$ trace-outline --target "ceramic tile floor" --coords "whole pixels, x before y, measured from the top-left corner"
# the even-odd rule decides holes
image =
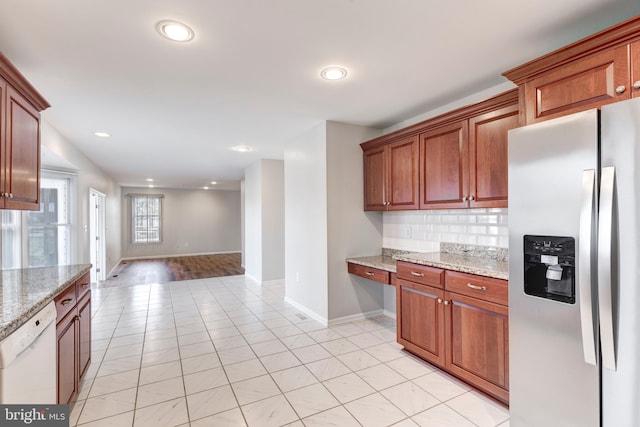
[[[95,288],[93,292],[92,362],[71,412],[71,426],[259,426],[428,426],[432,427],[509,426],[508,410],[426,363],[403,351],[395,342],[395,320],[385,317],[367,319],[326,328],[283,302],[284,284],[277,284],[260,287],[240,275],[160,284]]]

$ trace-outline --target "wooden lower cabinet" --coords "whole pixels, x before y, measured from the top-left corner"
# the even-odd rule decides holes
[[[445,362],[445,350],[444,317],[443,303],[444,293],[441,289],[416,283],[401,279],[397,279],[396,283],[397,325],[397,341],[408,350],[435,364],[442,366]]]
[[[446,356],[445,366],[448,371],[474,385],[504,402],[508,403],[508,311],[507,307],[458,294],[446,292],[445,296]]]
[[[56,325],[57,347],[57,400],[59,404],[69,404],[74,401],[78,393],[80,384],[90,364],[91,358],[91,291],[82,286],[89,281],[88,272],[62,292],[55,300],[59,315]]]
[[[58,322],[56,330],[57,334],[57,354],[58,386],[57,391],[59,404],[68,404],[72,402],[76,395],[78,390],[77,348],[76,343],[77,329],[76,314],[73,310],[65,316],[62,320]]]
[[[508,405],[509,376],[508,335],[508,311],[505,287],[508,283],[503,280],[493,279],[462,273],[445,271],[444,289],[425,285],[402,279],[397,279],[397,340],[407,350],[443,369],[502,402]],[[447,291],[447,282],[454,288],[461,285],[460,293]],[[486,299],[468,295],[472,292],[486,292]]]

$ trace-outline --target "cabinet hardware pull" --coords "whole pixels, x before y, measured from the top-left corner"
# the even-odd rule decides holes
[[[476,200],[475,199],[474,195],[470,195],[469,198],[470,201]]]
[[[637,81],[633,83],[633,88],[636,90],[640,89],[640,80]]]
[[[445,307],[447,305],[449,305],[449,301],[446,301],[445,299],[444,303]]]
[[[73,301],[73,299],[71,298],[67,298],[69,299],[65,299],[61,301],[61,305],[65,306],[66,305]]]
[[[6,193],[2,192],[0,193],[0,197],[4,198]]]
[[[625,92],[626,88],[624,85],[619,85],[621,86],[617,86],[615,90],[617,94],[621,94]]]
[[[9,198],[13,199],[14,197],[15,196],[11,193],[9,193]]]
[[[90,284],[87,283],[84,283],[80,286],[85,287],[86,287]]]
[[[482,286],[474,285],[470,283],[467,283],[467,287],[471,288],[472,289],[477,290],[486,291],[486,286]]]
[[[463,196],[462,201],[465,202],[467,201],[467,197],[465,196]]]
[[[374,276],[375,274],[375,273],[367,271],[364,273],[369,276]]]
[[[438,298],[437,301],[438,304],[441,304],[443,302],[441,298]]]
[[[420,273],[412,271],[411,270],[410,274],[417,277],[424,277],[424,273]]]

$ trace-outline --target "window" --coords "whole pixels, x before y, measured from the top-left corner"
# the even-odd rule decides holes
[[[42,171],[41,178],[40,201],[40,210],[27,212],[6,210],[2,212],[2,269],[51,266],[72,264],[74,251],[72,235],[72,216],[71,212],[72,196],[75,190],[75,176],[63,173],[47,171]]]
[[[129,195],[131,203],[132,244],[149,244],[160,243],[162,240],[162,201],[163,195],[148,195],[137,194],[133,195]]]

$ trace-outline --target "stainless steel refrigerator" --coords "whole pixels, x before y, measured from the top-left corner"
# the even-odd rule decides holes
[[[509,244],[510,411],[512,427],[640,427],[640,99],[632,99],[584,112],[516,129],[509,132]]]

